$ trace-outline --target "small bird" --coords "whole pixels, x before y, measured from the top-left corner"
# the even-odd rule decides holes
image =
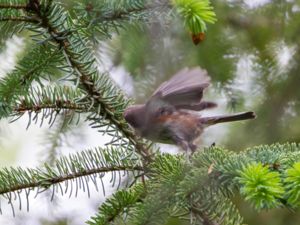
[[[201,117],[197,112],[202,110],[217,107],[216,103],[208,101],[202,101],[203,92],[210,84],[210,78],[205,70],[199,67],[190,69],[186,68],[179,71],[169,80],[161,84],[148,100],[145,104],[134,105],[127,108],[124,113],[124,118],[135,130],[140,136],[153,141],[161,143],[174,144],[180,147],[187,152],[191,151],[192,154],[197,148],[197,142],[205,127],[219,123],[237,121],[241,120],[254,119],[256,116],[254,112],[246,112],[230,115],[206,117]]]

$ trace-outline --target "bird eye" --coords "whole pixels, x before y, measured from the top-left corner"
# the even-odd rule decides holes
[[[162,107],[159,111],[159,112],[160,115],[164,115],[166,112],[167,111],[163,108]]]
[[[157,113],[157,116],[168,115],[170,115],[172,113],[171,109],[163,107],[164,108],[160,108]]]

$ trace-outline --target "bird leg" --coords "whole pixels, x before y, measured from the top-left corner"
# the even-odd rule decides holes
[[[193,144],[195,143],[190,142],[188,144],[190,151],[191,149],[191,154],[192,156],[195,152],[197,148],[197,145]]]
[[[173,137],[173,141],[174,140],[176,145],[180,147],[186,154],[188,153],[188,149],[189,149],[187,142],[180,138],[174,135]]]
[[[181,139],[176,138],[176,144],[182,148],[185,152],[186,156],[186,160],[189,161],[191,156],[194,152],[196,149],[196,145],[192,144],[193,143],[188,143],[188,142]]]

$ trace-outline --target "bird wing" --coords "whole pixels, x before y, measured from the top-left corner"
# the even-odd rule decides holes
[[[196,67],[191,69],[185,68],[176,73],[171,79],[161,84],[148,101],[148,103],[152,103],[149,105],[153,105],[153,101],[159,101],[154,105],[162,105],[164,102],[166,105],[179,106],[199,104],[202,98],[204,89],[209,86],[210,82],[210,78],[205,70],[201,69],[200,67]]]
[[[182,109],[198,111],[202,110],[206,108],[211,108],[216,105],[213,103],[206,102],[201,102],[202,97],[204,89],[209,86],[210,82],[210,78],[205,70],[201,69],[200,67],[196,67],[191,69],[185,68],[176,73],[171,79],[161,84],[146,103],[145,106],[145,111],[140,115],[144,120],[144,124],[148,125],[144,127],[156,126],[157,118],[164,117],[172,114],[178,110]]]

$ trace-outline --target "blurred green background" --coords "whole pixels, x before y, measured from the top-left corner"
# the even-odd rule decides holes
[[[220,106],[219,110],[209,112],[209,114],[220,113],[230,113],[248,110],[256,111],[257,119],[250,122],[235,123],[231,125],[221,125],[207,131],[203,138],[206,145],[213,142],[234,151],[241,151],[248,147],[263,144],[294,142],[300,142],[300,51],[299,47],[300,39],[300,0],[226,0],[213,0],[212,4],[216,12],[218,21],[213,25],[209,25],[205,40],[196,46],[192,41],[190,33],[184,27],[180,18],[169,17],[164,21],[158,18],[149,24],[129,24],[110,39],[99,43],[99,54],[100,68],[111,71],[114,78],[120,81],[126,74],[131,76],[133,85],[119,82],[120,86],[128,89],[128,84],[133,91],[128,91],[137,102],[143,102],[161,82],[169,78],[177,71],[185,67],[199,66],[207,70],[212,79],[212,86],[205,95],[209,100],[217,102]],[[254,211],[248,203],[237,197],[236,202],[246,224],[273,225],[293,225],[300,224],[300,211],[291,211],[287,209],[281,209],[259,212]],[[2,128],[0,132],[0,141],[1,165],[9,165],[17,158],[19,145],[16,137],[13,142],[9,142],[8,133]],[[48,222],[44,219],[39,224],[73,224],[70,219],[75,216],[70,214],[58,219],[58,223]],[[23,221],[12,220],[8,224],[28,224]],[[168,225],[185,225],[180,222],[171,220]],[[93,209],[96,211],[99,201],[93,203]],[[115,68],[122,68],[122,72],[116,72]],[[83,218],[88,219],[93,213]],[[2,127],[9,127],[6,123]],[[18,136],[19,132],[12,135]]]

